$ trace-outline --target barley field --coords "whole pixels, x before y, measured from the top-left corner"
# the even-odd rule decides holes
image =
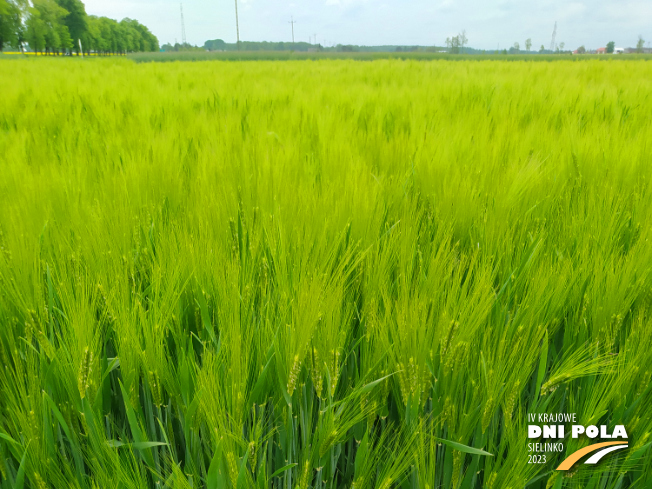
[[[355,60],[137,63],[127,59],[48,59],[0,60],[0,488],[467,489],[652,488],[652,63],[644,61],[583,62]],[[548,453],[547,463],[528,463],[528,413],[573,412],[583,425],[625,425],[630,447],[593,466],[580,464],[568,473],[554,470],[565,457],[593,440],[566,439],[563,453]]]

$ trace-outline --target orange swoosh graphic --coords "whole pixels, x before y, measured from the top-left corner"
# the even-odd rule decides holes
[[[584,456],[601,448],[614,445],[621,445],[627,442],[619,441],[621,442],[615,441],[617,442],[606,442],[590,445],[579,450],[573,453],[569,456],[558,466],[556,470],[565,471],[570,469],[578,460]]]

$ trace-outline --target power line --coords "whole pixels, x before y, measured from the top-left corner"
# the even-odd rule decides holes
[[[185,26],[183,10],[183,5],[181,2],[180,7],[181,24],[182,42],[184,46],[187,42],[186,39]]]
[[[293,17],[291,17],[291,21],[289,22],[292,26],[292,41],[293,45],[295,41],[294,38],[294,24],[297,22],[293,20]]]

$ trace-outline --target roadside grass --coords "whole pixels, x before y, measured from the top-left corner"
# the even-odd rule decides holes
[[[75,59],[6,60],[0,83],[0,488],[429,488],[645,488],[651,486],[652,304],[651,152],[652,65],[638,61],[573,63],[406,61],[224,62],[137,64],[127,59],[98,59],[90,66]],[[574,412],[582,424],[626,425],[631,447],[594,467],[581,465],[565,476],[553,468],[588,440],[565,440],[565,453],[548,453],[547,464],[528,464],[527,413]]]

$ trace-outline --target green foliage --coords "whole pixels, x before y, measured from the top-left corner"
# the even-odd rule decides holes
[[[82,38],[82,47],[85,52],[112,53],[153,52],[159,49],[158,41],[148,29],[137,21],[132,19],[126,18],[119,22],[105,17],[88,16],[88,30]]]
[[[62,22],[67,28],[71,36],[72,43],[75,45],[75,49],[78,50],[78,41],[85,33],[87,29],[87,17],[84,4],[79,0],[56,0],[57,4],[63,8],[67,12],[62,21]]]
[[[172,45],[168,43],[161,46],[161,51],[166,52],[185,52],[190,51],[201,52],[205,52],[206,50],[204,47],[194,46],[187,42],[182,44],[176,43]]]
[[[305,42],[269,42],[265,41],[261,42],[240,41],[239,45],[236,43],[227,43],[220,38],[215,40],[209,40],[204,43],[204,49],[210,51],[293,51],[306,52],[311,48],[315,48],[315,45]]]
[[[610,54],[614,53],[615,46],[615,42],[613,41],[611,41],[607,43],[606,47],[606,51],[609,55]]]
[[[446,39],[446,46],[451,54],[458,54],[463,52],[465,46],[468,42],[466,35],[464,30],[461,33],[455,36]]]
[[[66,10],[61,7],[53,0],[32,0],[33,7],[29,9],[30,15],[28,19],[28,41],[33,50],[39,50],[44,49],[48,52],[55,52],[64,51],[72,47],[72,42],[68,28],[62,21],[68,14]]]
[[[22,39],[23,35],[23,29],[21,21],[21,4],[16,2],[15,0],[0,0],[0,53],[4,47],[8,45],[16,46]]]
[[[650,403],[652,399],[652,256],[651,123],[648,91],[652,64],[636,61],[483,62],[406,60],[285,62],[137,64],[125,59],[2,60],[0,74],[0,153],[3,165],[0,197],[0,488],[391,488],[647,488],[652,484]],[[583,423],[627,426],[631,448],[594,467],[581,465],[567,478],[552,469],[580,444],[572,442],[545,465],[528,464],[526,413],[575,412]],[[111,29],[113,24],[89,18],[89,29]]]
[[[84,4],[79,0],[32,0],[32,7],[24,0],[0,0],[0,52],[6,43],[22,48],[22,43],[27,42],[33,51],[57,54],[66,53],[73,50],[79,53],[80,47],[87,53],[94,52],[104,54],[113,53],[150,52],[159,51],[158,40],[147,28],[135,20],[126,18],[119,22],[105,17],[86,16]]]
[[[435,52],[441,51],[442,47],[432,46],[417,46],[377,45],[373,46],[359,45],[344,45],[338,44],[334,46],[327,47],[316,42],[311,43],[305,42],[272,42],[264,41],[260,42],[244,41],[240,41],[240,43],[228,43],[221,39],[208,40],[204,43],[203,48],[209,51],[264,51],[268,52],[289,51],[303,52],[312,51],[351,52],[387,52],[404,51]],[[466,47],[465,52],[481,53],[481,51]]]
[[[227,44],[224,40],[220,39],[215,39],[217,40],[209,40],[205,42],[204,47],[206,50],[213,51],[223,51],[227,49]]]
[[[44,19],[41,18],[41,11],[36,8],[28,8],[29,15],[26,22],[26,40],[33,52],[40,52],[44,50],[45,46],[47,29],[47,25]]]

